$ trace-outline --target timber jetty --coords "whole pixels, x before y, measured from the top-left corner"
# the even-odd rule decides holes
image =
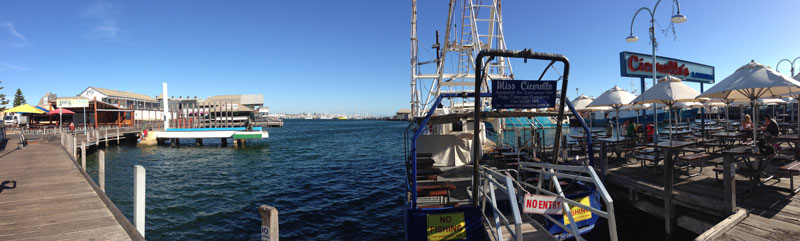
[[[107,240],[145,240],[142,236],[106,195],[102,188],[95,183],[74,156],[77,152],[76,142],[88,137],[87,145],[107,145],[136,135],[122,129],[119,135],[104,134],[98,135],[73,136],[65,133],[61,135],[61,145],[56,141],[45,141],[16,149],[10,147],[17,146],[19,138],[10,137],[7,150],[0,152],[0,161],[3,165],[0,171],[0,240],[30,239],[45,240],[78,239],[83,240],[101,238]]]

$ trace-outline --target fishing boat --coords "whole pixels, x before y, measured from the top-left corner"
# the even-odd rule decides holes
[[[424,61],[418,58],[417,3],[412,0],[411,45],[411,100],[412,118],[404,134],[405,165],[404,220],[405,240],[513,240],[581,238],[603,221],[612,240],[617,240],[612,200],[593,168],[591,149],[587,163],[567,162],[563,145],[559,140],[568,124],[568,108],[587,133],[589,129],[562,93],[555,88],[567,89],[569,74],[569,61],[562,55],[534,52],[528,49],[515,51],[506,49],[503,33],[499,1],[450,1],[444,41],[435,40],[437,59]],[[512,75],[511,59],[549,63],[537,80],[519,80]],[[515,96],[504,87],[525,89],[522,97],[538,99],[535,103],[506,101]],[[563,67],[563,75],[554,70],[557,80],[543,81],[542,77],[556,66]],[[450,61],[457,61],[457,71],[448,73],[445,67],[450,65]],[[454,16],[460,11],[460,25],[455,25]],[[536,123],[547,119],[550,126]],[[425,74],[424,70],[432,70],[433,74]],[[452,40],[453,33],[460,37]]]

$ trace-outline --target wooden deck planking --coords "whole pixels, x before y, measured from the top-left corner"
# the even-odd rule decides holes
[[[16,181],[16,187],[3,189],[0,193],[0,240],[18,240],[32,239],[43,240],[62,239],[85,240],[99,239],[108,240],[132,240],[128,234],[80,171],[73,161],[69,159],[57,142],[28,145],[25,149],[10,151],[8,155],[0,157],[0,181]],[[9,147],[16,146],[16,140],[12,146],[9,142]],[[12,185],[6,183],[6,188]]]
[[[779,190],[769,187],[789,188],[789,177],[780,177],[781,172],[777,169],[783,162],[773,161],[765,171],[769,174],[776,175],[776,179],[766,181],[767,186],[757,187],[751,196],[737,196],[737,206],[748,211],[749,216],[720,237],[719,240],[797,240],[800,235],[800,197],[790,194],[788,190]],[[681,208],[712,214],[722,219],[723,188],[722,179],[718,182],[714,178],[713,165],[707,163],[700,175],[693,177],[688,177],[685,173],[675,174],[673,200]],[[607,181],[608,183],[632,189],[655,198],[663,198],[663,175],[653,176],[653,169],[643,169],[638,163],[632,164],[617,162],[610,165]],[[749,188],[749,181],[737,173],[735,182],[737,192],[741,192]],[[800,183],[800,177],[794,176],[796,182]],[[693,174],[698,169],[692,169]],[[745,164],[739,163],[740,168]],[[660,165],[659,169],[664,170]]]

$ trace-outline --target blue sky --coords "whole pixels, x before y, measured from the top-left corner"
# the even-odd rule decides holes
[[[36,102],[47,90],[62,96],[74,96],[89,85],[154,95],[160,92],[160,82],[169,82],[171,96],[201,96],[264,93],[266,105],[274,112],[290,113],[307,112],[347,113],[390,114],[401,108],[409,108],[409,61],[410,1],[80,1],[0,1],[0,80],[9,99],[17,88],[21,88],[29,102]],[[652,7],[655,1],[621,1],[503,1],[504,28],[507,44],[512,49],[530,48],[536,51],[565,54],[571,60],[572,68],[569,96],[574,98],[576,86],[584,94],[596,96],[615,85],[628,89],[631,79],[619,77],[619,51],[650,53],[647,38],[648,16],[641,13],[634,25],[634,34],[641,38],[637,43],[625,43],[632,15],[640,6]],[[708,1],[682,1],[681,10],[689,21],[676,26],[677,37],[658,33],[658,54],[716,66],[717,82],[752,59],[773,67],[780,59],[800,57],[799,34],[795,29],[800,18],[795,12],[800,6],[798,1],[781,0],[762,5],[752,1],[728,1],[723,3]],[[444,30],[447,1],[419,0],[419,18],[420,56],[432,58],[433,30]],[[517,78],[536,78],[542,66],[514,62]],[[657,27],[664,30],[669,24],[672,8],[669,1],[663,1],[656,14]],[[789,73],[789,64],[783,63],[779,71]]]

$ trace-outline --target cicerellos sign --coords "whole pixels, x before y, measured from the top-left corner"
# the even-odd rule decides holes
[[[658,77],[669,75],[675,76],[685,81],[712,84],[715,82],[715,74],[713,66],[706,65],[667,57],[657,56],[656,70]],[[622,51],[620,55],[621,76],[626,77],[638,77],[651,78],[653,69],[652,62],[652,55]]]

